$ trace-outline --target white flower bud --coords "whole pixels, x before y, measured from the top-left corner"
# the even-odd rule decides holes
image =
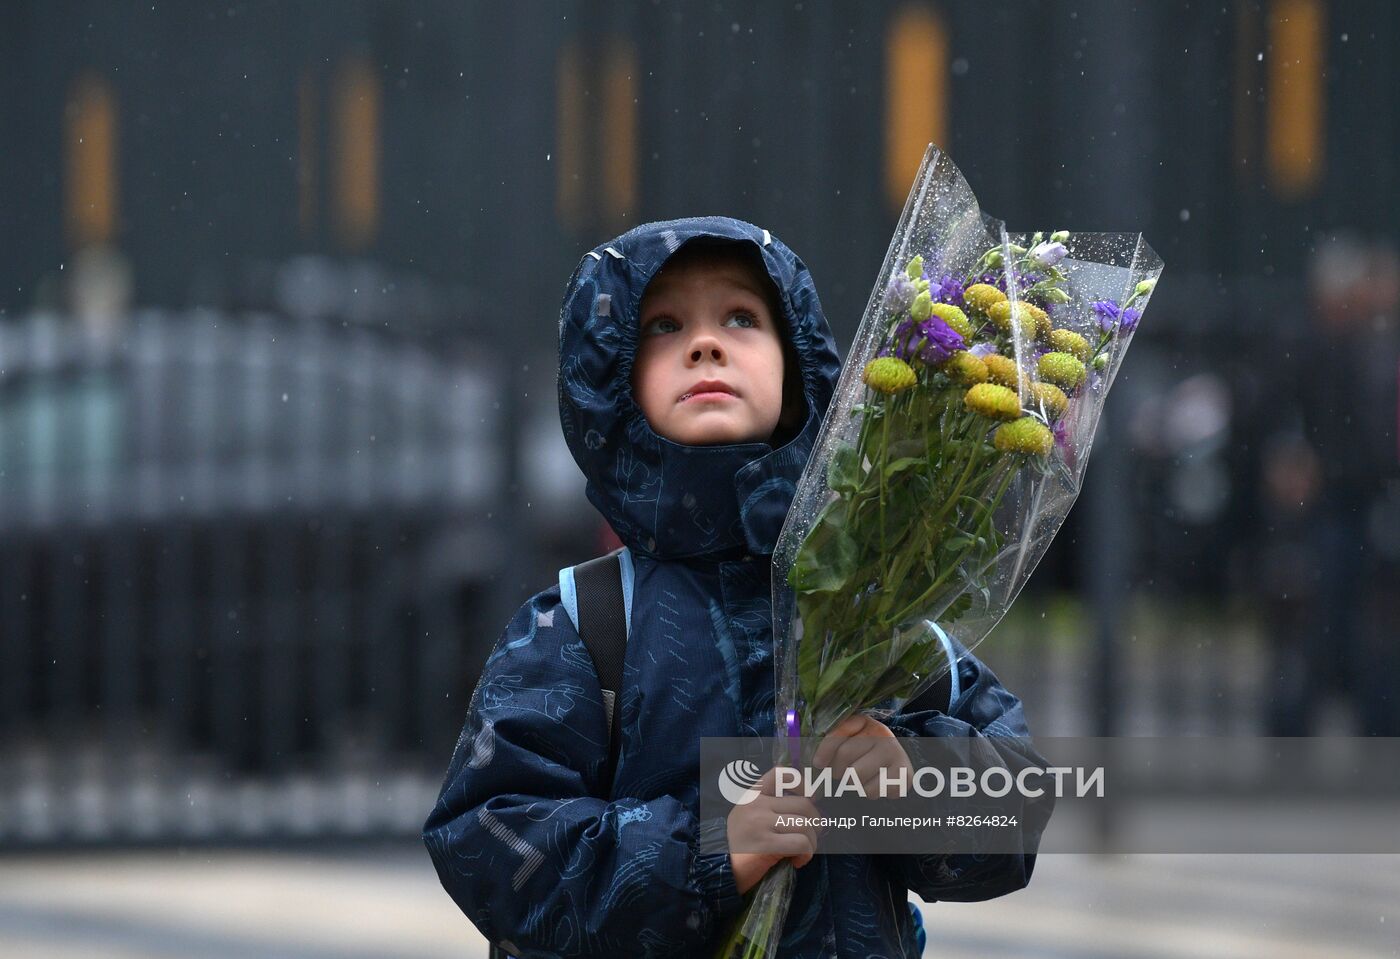
[[[1031,254],[1031,260],[1038,266],[1044,269],[1049,269],[1054,267],[1067,255],[1068,251],[1064,244],[1059,242],[1043,242],[1035,247]]]

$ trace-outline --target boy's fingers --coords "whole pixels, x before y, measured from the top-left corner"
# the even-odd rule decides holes
[[[867,737],[858,737],[845,740],[839,745],[831,759],[831,764],[833,768],[843,769],[854,766],[865,755],[875,749],[880,741]]]
[[[764,805],[771,810],[786,813],[795,813],[805,815],[819,815],[817,808],[810,798],[800,796],[774,797]]]
[[[760,795],[773,796],[776,792],[776,783],[777,767],[773,767],[764,773],[755,787],[758,791]]]
[[[857,758],[873,747],[875,741],[867,737],[849,737],[832,735],[822,742],[813,758],[813,765],[817,768],[846,768]]]
[[[813,766],[817,768],[824,768],[830,764],[830,759],[832,755],[847,738],[833,731],[822,739],[813,757]]]
[[[770,768],[760,779],[755,786],[760,795],[772,796],[776,795],[776,781],[779,768],[793,768],[791,767],[779,767],[775,766]]]
[[[885,796],[898,795],[905,795],[897,790],[901,766],[887,757],[872,754],[868,754],[852,766],[862,784],[867,796],[872,798],[880,795],[879,788],[882,776],[888,776],[891,785]],[[908,788],[907,780],[904,787]]]
[[[870,720],[865,714],[856,713],[848,717],[831,730],[819,744],[813,759],[813,764],[819,768],[830,763],[832,754],[851,738],[859,736],[866,728]]]

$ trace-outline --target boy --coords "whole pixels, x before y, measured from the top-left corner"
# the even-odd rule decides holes
[[[815,834],[786,835],[785,855],[698,854],[700,835],[752,838],[763,828],[752,811],[700,822],[697,775],[701,737],[773,735],[774,699],[771,623],[771,553],[836,385],[840,362],[809,274],[795,254],[765,230],[729,218],[707,217],[642,225],[586,255],[569,282],[560,319],[560,406],[565,437],[587,480],[587,494],[628,548],[622,553],[629,632],[620,698],[622,743],[610,791],[601,795],[609,728],[596,672],[571,622],[576,611],[568,577],[522,605],[486,662],[439,798],[423,833],[444,888],[485,935],[519,957],[710,956],[747,890],[784,857],[800,867],[779,953],[783,958],[917,956],[916,928],[906,904],[910,888],[926,899],[987,899],[1025,886],[1036,856],[815,856]],[[957,708],[850,719],[842,735],[977,735],[994,722],[1004,734],[1027,735],[1019,703],[971,654],[961,651]],[[784,797],[793,813],[816,815],[808,799]]]

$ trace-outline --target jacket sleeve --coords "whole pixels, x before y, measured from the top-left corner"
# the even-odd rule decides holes
[[[724,830],[724,819],[701,823],[683,798],[665,794],[645,801],[629,797],[599,798],[608,734],[600,685],[590,657],[568,617],[556,586],[533,597],[515,614],[484,666],[438,800],[424,825],[423,838],[445,890],[486,937],[517,957],[649,956],[669,954],[707,940],[741,904],[727,852],[697,854],[702,830]]]
[[[988,667],[954,639],[960,690],[946,712],[938,708],[921,708],[911,701],[914,711],[897,711],[883,721],[899,737],[984,737],[1013,773],[1027,766],[1049,766],[1048,761],[1029,746],[1030,735],[1020,700],[1002,685]],[[886,855],[874,857],[892,871],[897,880],[925,901],[979,901],[994,898],[1025,887],[1031,879],[1040,838],[1053,811],[1054,799],[1048,792],[1043,797],[1023,806],[1017,815],[1024,853],[971,853]]]

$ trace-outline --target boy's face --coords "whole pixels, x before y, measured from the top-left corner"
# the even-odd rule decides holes
[[[640,306],[640,339],[632,375],[633,395],[654,433],[684,445],[712,445],[766,441],[773,435],[781,414],[784,371],[782,341],[762,288],[766,281],[736,257],[716,261],[667,265],[646,287]]]

